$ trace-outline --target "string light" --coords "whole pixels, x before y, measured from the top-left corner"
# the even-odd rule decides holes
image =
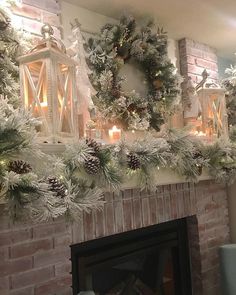
[[[5,160],[0,160],[0,165],[3,166],[7,163],[6,162]]]

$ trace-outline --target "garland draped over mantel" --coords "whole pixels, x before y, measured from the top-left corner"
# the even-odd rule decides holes
[[[4,202],[6,210],[13,220],[31,220],[35,222],[44,221],[64,215],[69,220],[77,220],[83,211],[87,212],[93,209],[101,209],[104,203],[103,198],[104,191],[113,190],[119,190],[122,184],[130,178],[137,180],[137,186],[143,189],[155,190],[155,183],[153,177],[157,170],[165,168],[171,169],[191,181],[196,181],[203,169],[207,169],[213,178],[224,183],[232,183],[236,178],[236,145],[229,141],[220,139],[213,144],[205,144],[195,138],[191,138],[182,130],[167,130],[159,139],[149,134],[147,137],[129,144],[122,140],[115,145],[102,145],[91,139],[84,139],[67,146],[65,151],[60,157],[44,154],[36,143],[37,139],[36,126],[41,123],[20,107],[14,105],[18,80],[17,71],[17,64],[15,58],[16,53],[10,50],[8,44],[15,43],[14,36],[9,21],[3,11],[0,11],[0,39],[1,43],[0,68],[1,80],[0,89],[0,201]]]
[[[155,138],[150,135],[129,145],[123,141],[115,145],[100,145],[95,140],[84,139],[67,146],[65,152],[59,157],[43,154],[35,143],[35,125],[39,123],[19,108],[15,109],[5,100],[0,100],[0,178],[1,198],[5,201],[7,211],[14,220],[29,218],[33,221],[43,221],[63,215],[70,220],[78,219],[83,211],[89,211],[93,209],[101,209],[103,205],[103,193],[109,190],[118,191],[122,184],[130,178],[137,180],[137,187],[150,190],[155,190],[154,176],[159,169],[168,168],[183,176],[190,181],[196,181],[203,168],[207,168],[211,176],[218,181],[232,183],[236,178],[236,144],[220,140],[210,145],[206,145],[199,141],[188,136],[182,131],[168,130],[162,138]]]

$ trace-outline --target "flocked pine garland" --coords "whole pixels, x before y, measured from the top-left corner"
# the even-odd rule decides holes
[[[129,177],[136,178],[138,186],[144,189],[155,189],[155,184],[153,176],[160,169],[167,168],[175,171],[189,180],[196,181],[203,168],[207,168],[209,172],[216,180],[231,184],[236,178],[236,146],[233,142],[220,140],[210,145],[205,145],[199,141],[190,137],[183,131],[169,130],[160,138],[149,137],[129,144],[122,141],[115,145],[101,145],[90,139],[81,140],[67,147],[65,153],[59,157],[43,154],[35,142],[37,136],[35,126],[40,123],[29,114],[22,109],[14,107],[17,94],[17,69],[15,55],[6,49],[15,43],[9,21],[0,10],[0,39],[4,41],[3,53],[0,57],[0,70],[1,74],[0,97],[0,201],[4,200],[6,211],[13,220],[20,220],[44,221],[64,215],[67,219],[72,220],[80,218],[82,212],[102,208],[104,203],[103,198],[103,192],[109,190],[117,190]],[[234,132],[231,139],[235,138]]]
[[[81,212],[103,208],[103,192],[109,190],[118,190],[122,184],[130,177],[137,180],[137,185],[143,189],[155,190],[154,176],[159,169],[171,169],[183,176],[190,181],[196,181],[203,168],[207,168],[210,174],[218,181],[232,183],[236,178],[236,144],[220,140],[210,145],[206,145],[190,137],[182,131],[168,130],[162,138],[154,138],[150,136],[141,140],[128,144],[122,141],[115,145],[101,145],[90,139],[84,139],[68,146],[64,154],[59,157],[46,155],[41,152],[37,146],[32,145],[35,132],[34,127],[37,122],[19,109],[13,109],[5,100],[1,102],[0,137],[0,172],[1,197],[6,201],[8,214],[14,219],[30,218],[35,221],[43,221],[63,215],[72,220],[80,218]]]

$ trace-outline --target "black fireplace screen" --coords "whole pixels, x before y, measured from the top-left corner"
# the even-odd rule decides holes
[[[186,219],[179,220],[124,233],[71,246],[71,250],[73,289],[73,294],[85,294],[108,295],[191,295],[191,280]]]

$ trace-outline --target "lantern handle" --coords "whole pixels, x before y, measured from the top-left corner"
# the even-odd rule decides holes
[[[202,79],[195,88],[196,90],[196,91],[200,89],[201,88],[203,88],[209,76],[208,72],[207,72],[205,68],[204,71],[202,73]]]
[[[42,27],[41,29],[42,39],[35,47],[30,50],[30,52],[34,52],[34,51],[44,47],[49,47],[49,48],[53,47],[59,50],[65,54],[66,54],[66,48],[62,41],[59,39],[57,39],[53,36],[54,32],[54,31],[51,25],[47,23],[45,23]]]

